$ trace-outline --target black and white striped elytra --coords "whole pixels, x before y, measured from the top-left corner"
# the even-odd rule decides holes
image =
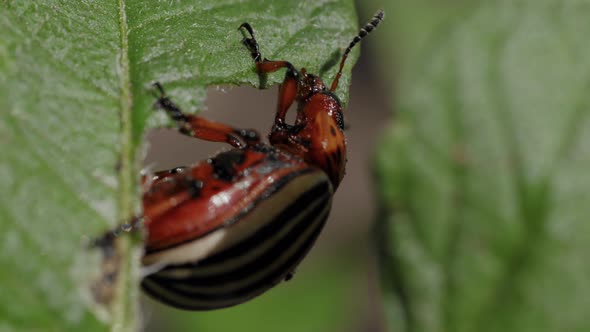
[[[313,168],[309,168],[305,171],[282,178],[267,189],[263,199],[256,200],[254,205],[237,221],[226,227],[220,228],[201,237],[173,248],[146,254],[143,262],[149,269],[150,265],[163,266],[161,270],[145,277],[142,282],[142,287],[147,293],[161,301],[176,307],[191,310],[206,310],[227,307],[244,302],[262,293],[288,277],[312,246],[321,231],[330,211],[333,191],[330,181],[323,171]]]

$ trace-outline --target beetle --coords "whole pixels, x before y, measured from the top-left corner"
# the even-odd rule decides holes
[[[311,248],[323,227],[330,211],[333,195],[344,175],[346,160],[346,143],[341,103],[335,93],[346,60],[352,48],[381,22],[385,13],[379,10],[353,39],[343,53],[337,73],[329,89],[318,76],[294,68],[290,62],[262,58],[253,28],[247,22],[238,27],[247,33],[242,41],[251,53],[258,73],[264,74],[286,69],[285,78],[279,88],[278,105],[267,145],[255,130],[236,128],[183,112],[166,94],[160,83],[154,83],[155,108],[165,111],[182,134],[209,141],[228,143],[234,148],[189,167],[179,167],[144,177],[143,214],[132,222],[132,228],[140,228],[141,223],[146,231],[145,250],[141,263],[149,272],[140,283],[144,291],[157,300],[178,308],[190,310],[211,310],[236,305],[259,295],[283,280],[290,279],[295,268]],[[284,117],[293,103],[298,104],[295,124],[287,124]]]

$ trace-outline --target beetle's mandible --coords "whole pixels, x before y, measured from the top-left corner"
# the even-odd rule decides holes
[[[144,179],[143,214],[128,224],[127,228],[139,228],[142,224],[147,234],[142,264],[150,273],[143,278],[141,286],[151,296],[170,305],[187,310],[208,310],[236,305],[259,295],[283,280],[291,277],[294,269],[310,249],[322,229],[330,211],[333,194],[344,176],[346,159],[346,144],[341,103],[335,93],[346,60],[352,48],[379,24],[385,14],[379,10],[353,39],[343,53],[337,74],[329,88],[316,76],[294,67],[290,62],[269,60],[261,56],[254,31],[248,22],[239,26],[249,36],[242,41],[250,52],[259,73],[270,73],[282,69],[286,70],[285,78],[279,88],[278,104],[268,144],[262,142],[259,134],[254,130],[236,128],[185,113],[167,96],[159,83],[154,83],[156,98],[155,107],[166,112],[182,134],[205,140],[230,144],[234,148],[189,167],[181,167],[157,173]],[[292,103],[298,104],[295,124],[286,123],[285,116]]]

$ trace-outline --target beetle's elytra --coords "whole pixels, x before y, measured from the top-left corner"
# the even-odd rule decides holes
[[[333,194],[345,174],[346,146],[341,103],[335,93],[344,64],[351,49],[380,23],[385,14],[379,10],[354,38],[343,53],[338,73],[328,89],[319,77],[308,73],[304,69],[298,70],[288,61],[275,61],[262,58],[252,26],[245,22],[240,27],[250,36],[242,41],[249,50],[259,73],[269,73],[286,68],[285,79],[280,86],[278,104],[268,144],[262,142],[258,133],[249,129],[240,129],[207,120],[199,116],[183,113],[168,97],[159,83],[154,83],[157,99],[154,107],[165,111],[176,124],[181,133],[203,140],[228,143],[235,148],[192,166],[159,172],[144,181],[143,216],[134,219],[142,222],[147,234],[143,264],[150,273],[141,281],[142,288],[155,299],[179,308],[193,310],[210,310],[235,305],[257,296],[283,280],[291,278],[292,272],[313,245],[329,214]],[[295,101],[298,107],[295,124],[286,124],[286,112]]]
[[[146,251],[143,261],[144,265],[160,264],[166,266],[156,273],[148,276],[142,281],[142,288],[153,297],[177,307],[194,310],[220,308],[243,302],[261,293],[284,278],[305,255],[318,235],[329,213],[333,191],[331,183],[323,171],[306,163],[302,159],[267,145],[255,145],[225,152],[173,175],[157,175],[151,188],[163,186],[167,194],[180,200],[170,207],[168,197],[163,199],[158,191],[144,194],[145,222],[148,232]],[[191,179],[203,179],[196,192],[189,190]],[[161,203],[169,206],[161,210]]]

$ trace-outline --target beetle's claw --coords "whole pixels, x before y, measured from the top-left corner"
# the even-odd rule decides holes
[[[155,98],[160,99],[165,98],[166,94],[162,86],[159,82],[154,82],[152,85],[151,93]]]
[[[243,28],[245,28],[248,32],[253,40],[254,38],[254,33],[253,29],[249,23],[245,22],[241,24],[238,29],[239,30]]]

